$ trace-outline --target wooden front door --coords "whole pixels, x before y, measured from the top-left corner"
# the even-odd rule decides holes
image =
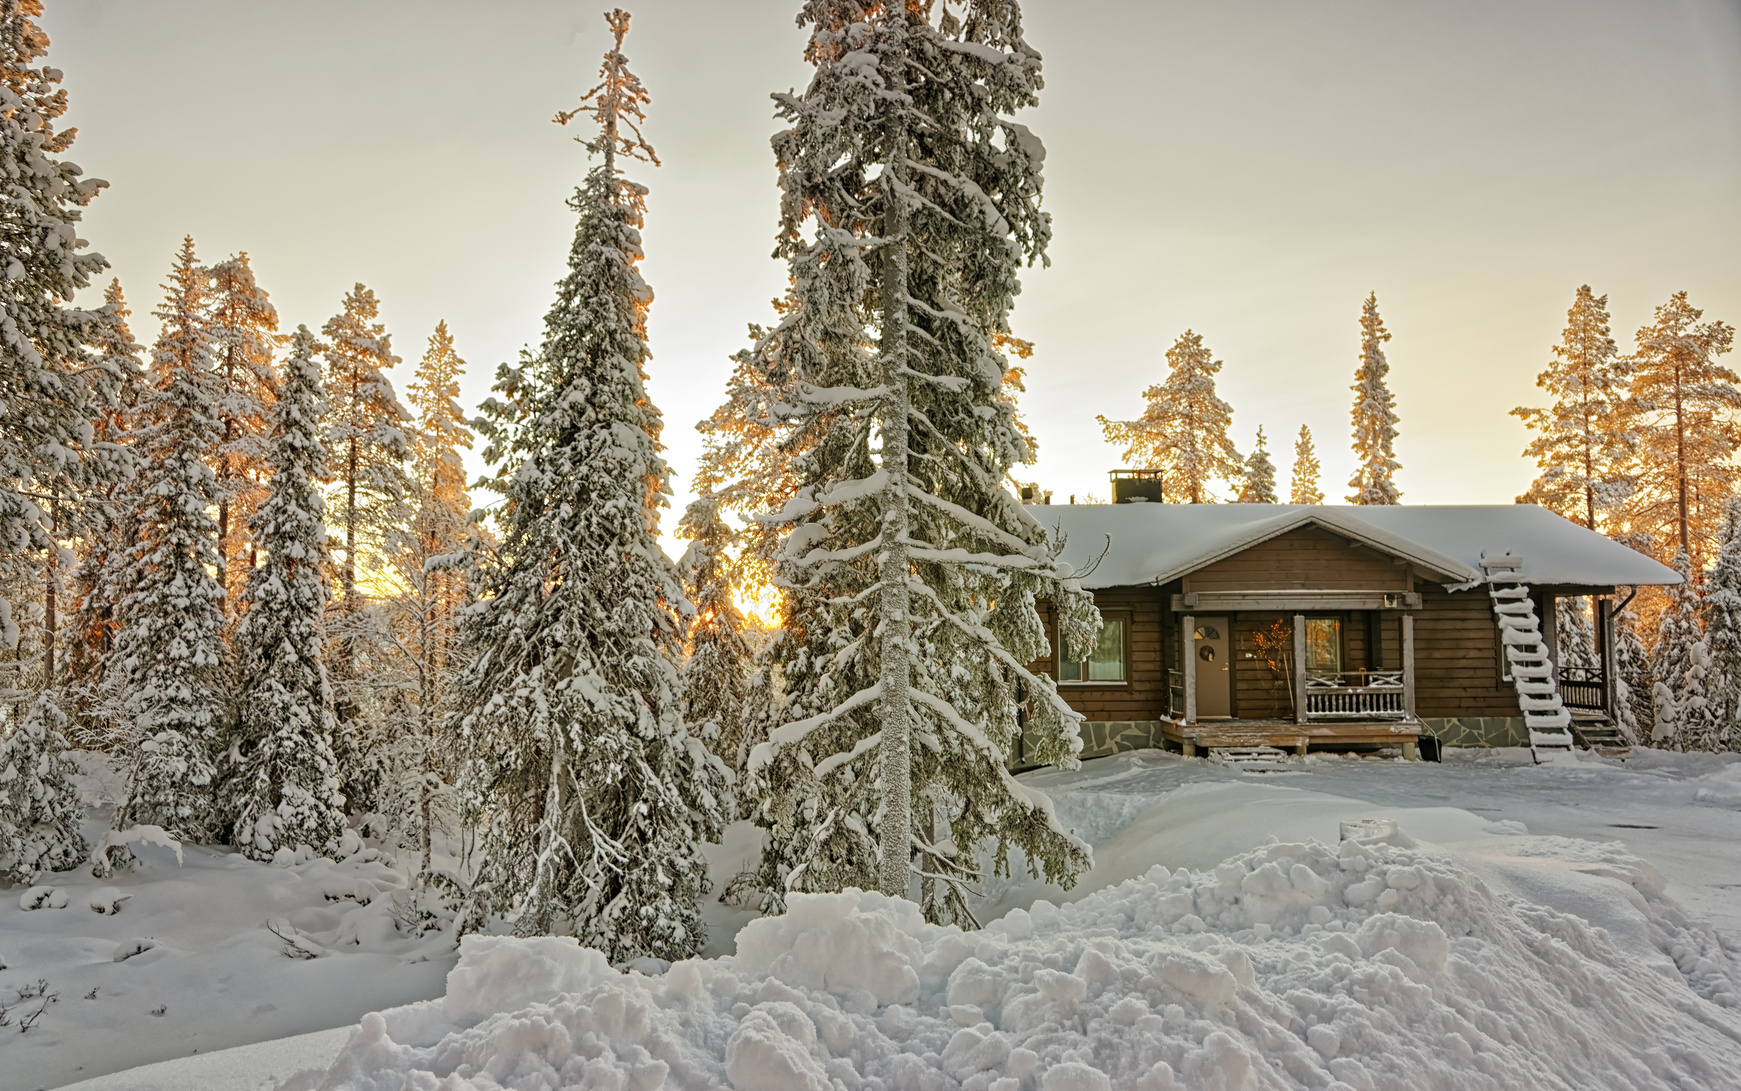
[[[1197,617],[1193,643],[1193,661],[1195,665],[1195,703],[1198,718],[1227,718],[1231,716],[1231,681],[1230,630],[1229,619],[1225,617]]]

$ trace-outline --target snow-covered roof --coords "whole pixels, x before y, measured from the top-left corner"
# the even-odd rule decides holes
[[[1450,587],[1468,587],[1482,582],[1481,556],[1509,553],[1523,558],[1522,578],[1529,584],[1590,586],[1667,585],[1681,582],[1671,569],[1627,547],[1535,505],[1375,506],[1126,503],[1115,505],[1030,505],[1026,510],[1047,529],[1069,536],[1065,559],[1083,570],[1106,548],[1108,552],[1082,584],[1095,589],[1163,583],[1289,531],[1313,524],[1403,559]]]

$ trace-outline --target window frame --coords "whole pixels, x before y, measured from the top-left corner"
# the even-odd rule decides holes
[[[1053,627],[1053,679],[1059,687],[1085,688],[1090,687],[1128,687],[1131,683],[1132,668],[1131,637],[1133,628],[1131,611],[1102,609],[1100,613],[1104,624],[1118,623],[1123,627],[1121,666],[1122,679],[1116,680],[1067,680],[1062,678],[1062,665],[1065,660],[1059,622],[1055,621]],[[1076,660],[1081,666],[1081,672],[1086,676],[1088,659]]]

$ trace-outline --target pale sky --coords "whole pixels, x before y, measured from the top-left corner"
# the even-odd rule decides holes
[[[1375,289],[1388,329],[1405,503],[1509,502],[1533,477],[1512,406],[1538,403],[1534,384],[1579,283],[1608,294],[1620,344],[1676,289],[1707,314],[1741,324],[1741,1],[1729,0],[1028,0],[1028,39],[1046,57],[1043,105],[1025,119],[1048,145],[1046,205],[1056,221],[1051,269],[1030,271],[1013,322],[1037,346],[1023,407],[1042,454],[1023,476],[1057,493],[1107,493],[1106,471],[1121,464],[1093,418],[1137,416],[1143,389],[1165,376],[1164,350],[1189,326],[1226,362],[1220,380],[1242,452],[1263,424],[1285,486],[1293,436],[1304,422],[1315,432],[1331,500],[1346,493],[1348,420],[1361,300]],[[51,62],[64,70],[79,138],[69,157],[113,185],[91,206],[81,233],[115,265],[144,341],[180,236],[191,232],[207,261],[245,249],[287,324],[319,328],[356,280],[376,290],[403,366],[393,378],[402,391],[436,321],[445,318],[470,366],[463,399],[469,412],[486,393],[496,365],[537,341],[574,229],[565,198],[587,169],[583,151],[549,119],[591,85],[607,36],[599,5],[517,0],[486,4],[433,0],[46,0]],[[646,132],[666,165],[631,172],[651,188],[644,272],[653,287],[651,393],[663,411],[679,510],[700,448],[692,424],[715,408],[747,322],[767,322],[785,270],[770,259],[776,212],[770,92],[804,85],[796,0],[642,0],[625,49],[654,96]]]

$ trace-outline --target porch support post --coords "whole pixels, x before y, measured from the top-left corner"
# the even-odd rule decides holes
[[[1613,601],[1607,597],[1595,597],[1594,601],[1596,625],[1601,644],[1601,657],[1603,672],[1603,693],[1604,711],[1612,721],[1618,723],[1617,690],[1617,661],[1613,629]]]
[[[1194,643],[1195,619],[1193,615],[1184,615],[1181,624],[1181,652],[1182,680],[1184,695],[1184,719],[1186,726],[1197,722],[1195,651]]]
[[[1556,682],[1559,676],[1558,668],[1561,662],[1561,655],[1558,646],[1557,619],[1559,610],[1558,596],[1538,594],[1540,609],[1539,627],[1542,633],[1542,639],[1550,660]]]
[[[1296,724],[1307,724],[1307,709],[1305,619],[1304,615],[1296,614],[1293,618],[1293,639]]]
[[[1416,719],[1416,695],[1414,629],[1414,617],[1412,613],[1403,613],[1400,618],[1401,629],[1404,710],[1409,720]]]

